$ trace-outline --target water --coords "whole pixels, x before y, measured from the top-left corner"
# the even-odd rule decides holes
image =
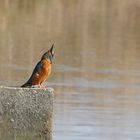
[[[129,0],[119,0],[115,1],[107,0],[88,0],[84,1],[80,0],[41,0],[43,1],[35,0],[21,0],[23,1],[13,0],[12,3],[8,0],[0,0],[0,84],[5,85],[20,86],[27,80],[31,73],[33,68],[44,52],[54,43],[55,45],[55,57],[53,65],[53,70],[51,76],[45,84],[54,88],[55,92],[54,117],[54,127],[53,134],[54,140],[135,140],[140,139],[140,111],[139,107],[140,91],[140,38],[140,21],[139,16],[140,10],[140,2],[137,0],[133,1]]]

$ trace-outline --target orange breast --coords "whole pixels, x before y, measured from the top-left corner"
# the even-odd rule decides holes
[[[42,65],[42,67],[40,71],[39,70],[38,74],[35,75],[32,81],[33,83],[31,84],[35,85],[39,85],[47,79],[51,72],[51,63],[47,60],[45,59],[41,61]]]

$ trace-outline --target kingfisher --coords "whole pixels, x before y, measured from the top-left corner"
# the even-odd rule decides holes
[[[39,87],[39,88],[43,87],[42,84],[48,77],[50,75],[52,67],[52,61],[54,54],[53,50],[54,44],[53,44],[51,48],[49,49],[51,50],[49,50],[42,55],[41,59],[36,65],[33,71],[31,76],[27,82],[20,87]]]

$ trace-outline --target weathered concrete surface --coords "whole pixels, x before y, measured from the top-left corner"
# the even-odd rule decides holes
[[[53,101],[53,89],[50,88],[48,89],[25,88],[5,87],[0,87],[0,140],[52,140],[52,121]]]

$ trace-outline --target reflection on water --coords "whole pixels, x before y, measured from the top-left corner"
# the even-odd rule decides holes
[[[125,93],[122,88],[122,91],[113,90],[111,93],[109,90],[105,91],[104,90],[100,91],[92,92],[84,92],[87,94],[81,94],[78,92],[68,92],[64,94],[60,95],[56,101],[56,105],[55,107],[57,111],[55,117],[57,118],[55,124],[56,122],[56,126],[55,129],[57,130],[54,136],[54,139],[60,140],[61,139],[66,139],[71,140],[69,139],[80,140],[90,140],[88,139],[97,140],[101,140],[105,139],[106,140],[111,139],[109,140],[117,139],[115,140],[122,139],[120,140],[130,139],[134,139],[139,138],[139,128],[140,130],[139,119],[140,113],[138,112],[139,100],[140,96],[137,94],[132,95],[130,94]]]
[[[119,0],[115,1],[107,0],[88,0],[84,1],[80,0],[41,0],[21,0],[23,1],[15,0],[11,4],[10,0],[0,0],[0,84],[5,85],[21,85],[27,80],[31,73],[33,68],[40,57],[51,45],[53,43],[55,43],[55,57],[52,75],[46,83],[48,86],[52,86],[55,90],[54,124],[54,140],[136,140],[140,138],[140,123],[139,96],[140,84],[140,25],[140,3],[138,0],[134,1],[128,0]]]

